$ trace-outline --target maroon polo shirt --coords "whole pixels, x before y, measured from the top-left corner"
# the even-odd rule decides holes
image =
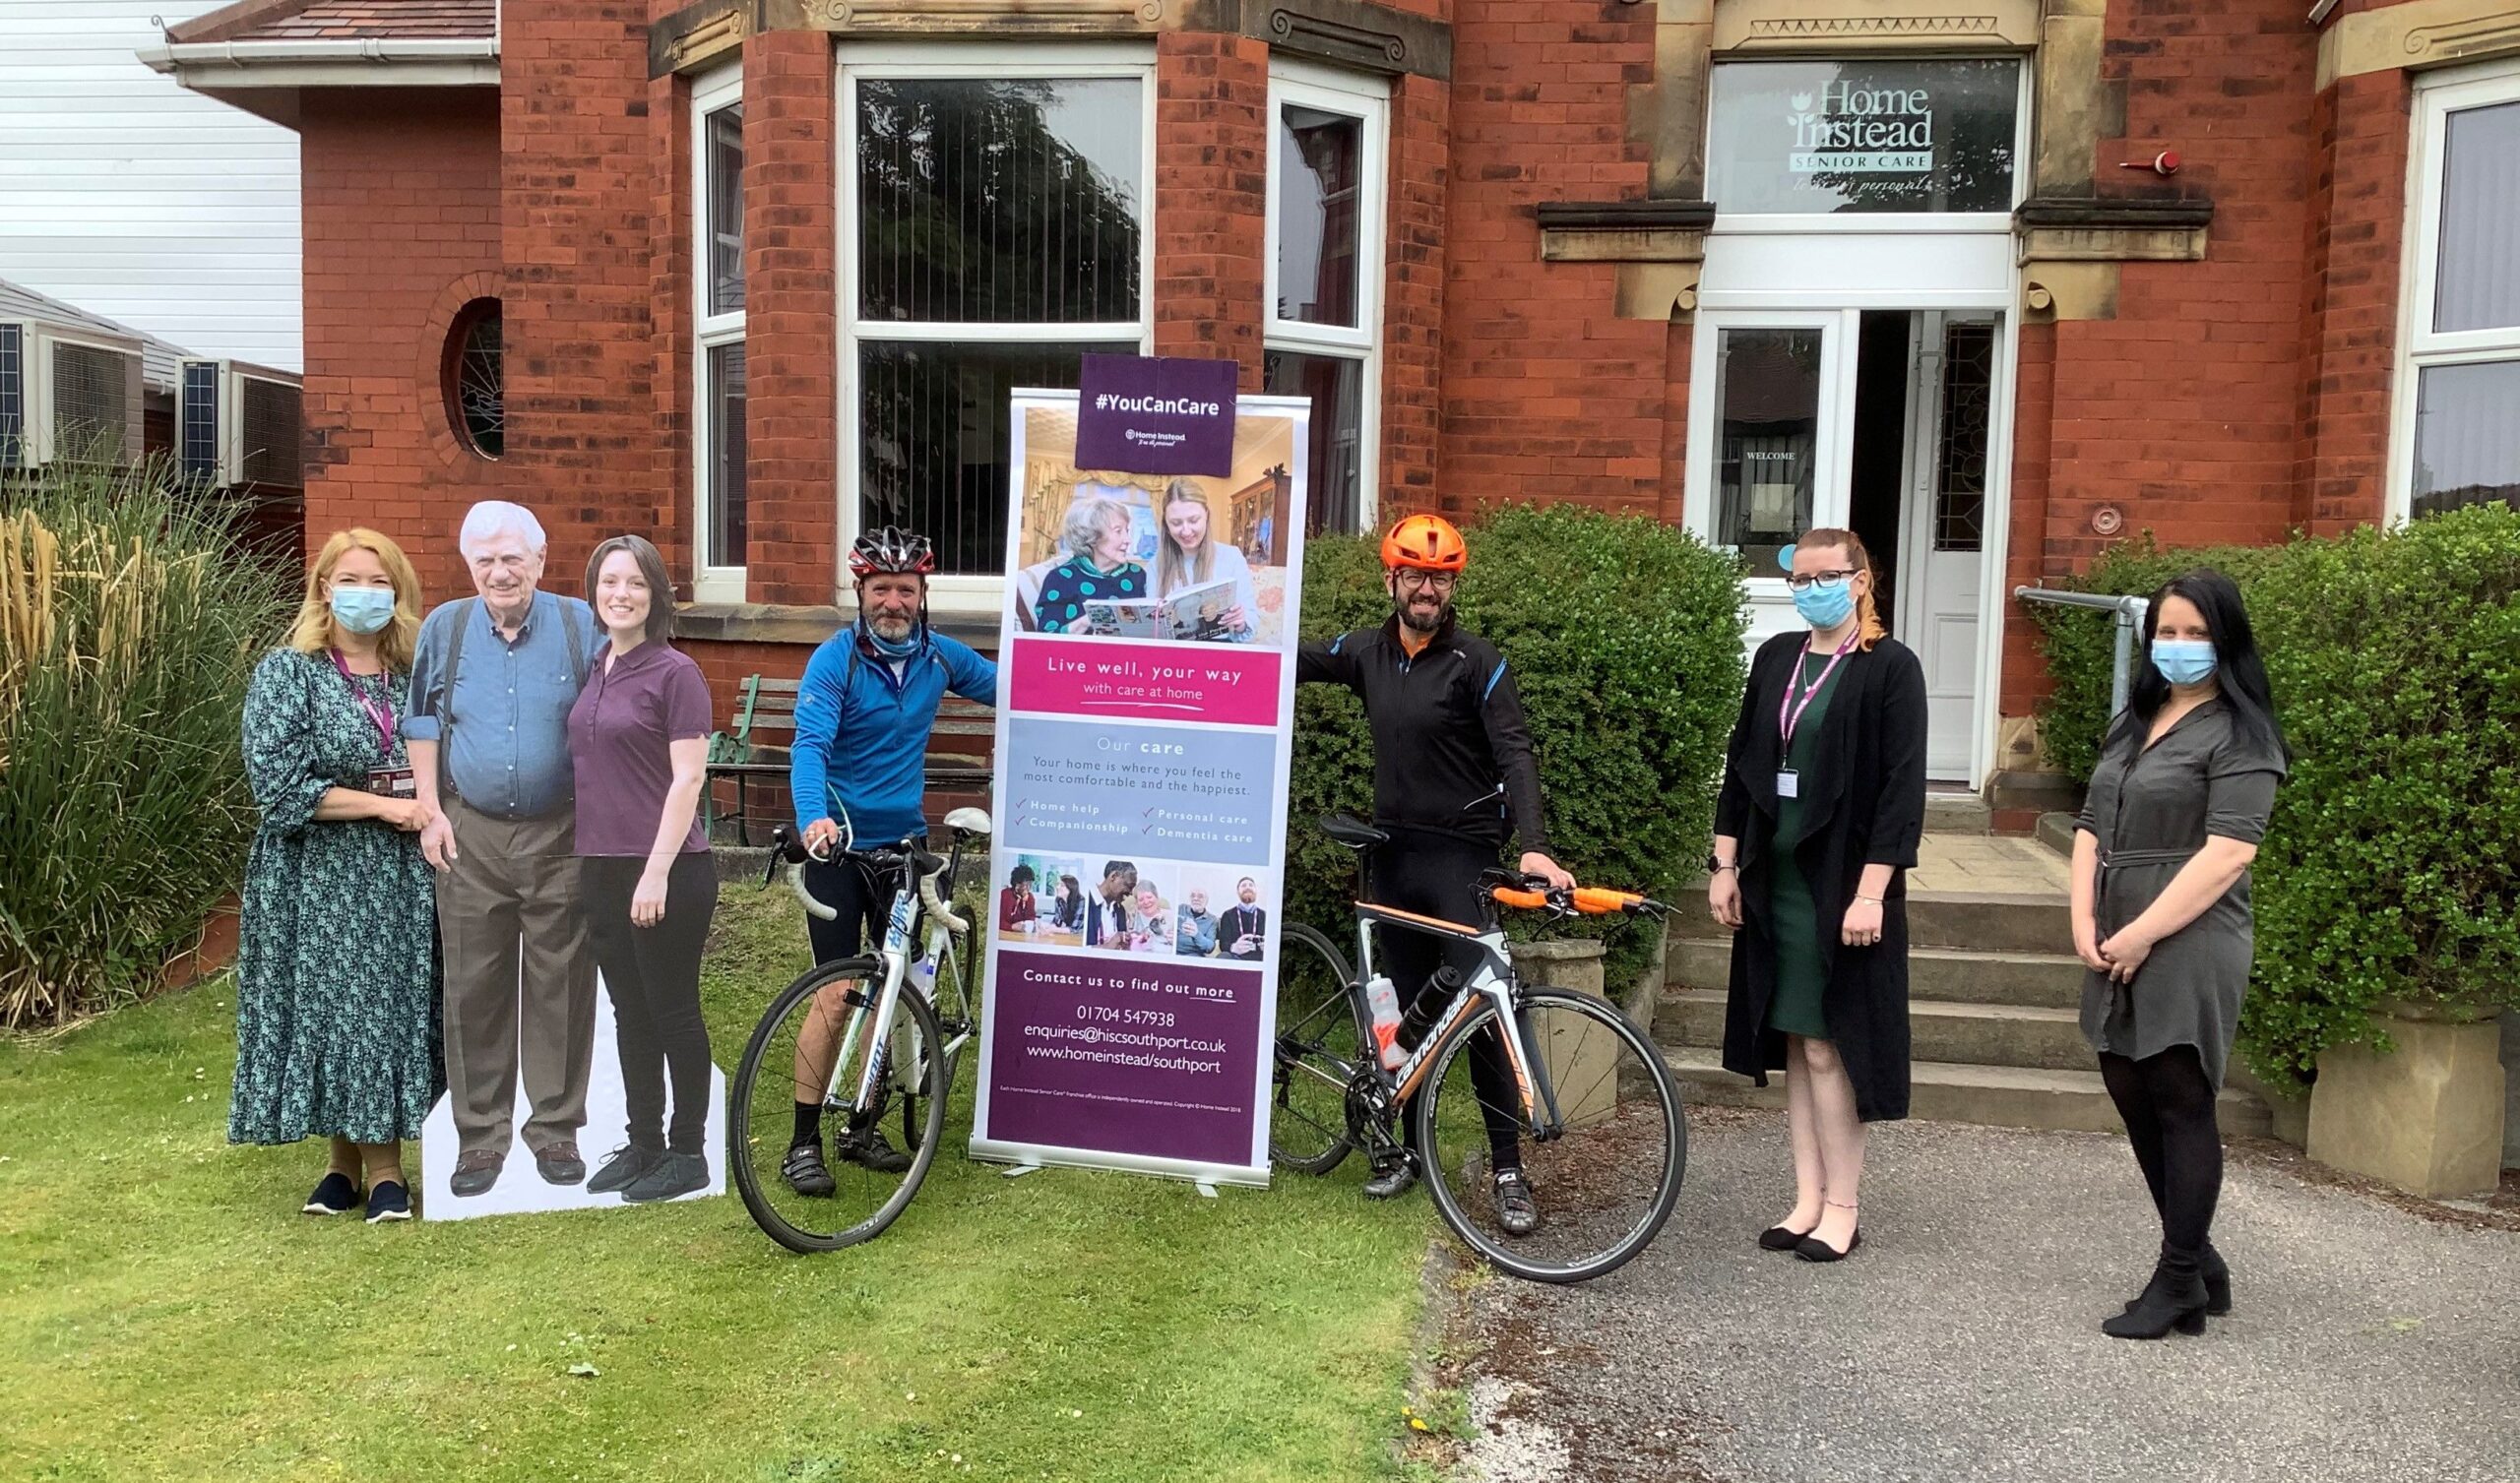
[[[694,660],[663,643],[649,642],[616,658],[607,643],[570,712],[568,730],[576,789],[576,853],[581,856],[647,857],[653,848],[672,777],[669,743],[709,737],[712,727],[710,696],[702,673]],[[709,848],[696,813],[681,853],[703,852]]]

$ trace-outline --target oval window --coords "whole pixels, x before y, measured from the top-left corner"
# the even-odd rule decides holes
[[[467,303],[450,325],[441,369],[441,387],[450,425],[470,451],[485,459],[499,459],[504,447],[504,397],[501,305],[496,298],[482,298]]]

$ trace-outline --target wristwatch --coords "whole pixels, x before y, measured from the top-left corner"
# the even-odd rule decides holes
[[[1706,861],[1706,867],[1710,874],[1716,873],[1728,870],[1736,870],[1737,866],[1732,861],[1725,860],[1721,856],[1711,853]]]

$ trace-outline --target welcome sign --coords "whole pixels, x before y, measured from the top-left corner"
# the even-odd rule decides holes
[[[1006,1161],[1110,1167],[1204,1180],[1266,1184],[1268,1053],[1279,944],[1309,403],[1298,398],[1243,398],[1233,409],[1220,474],[1187,476],[1115,464],[1082,446],[1095,388],[1131,383],[1089,376],[1087,391],[1015,394],[1009,598],[1002,619],[990,932],[974,1156]]]

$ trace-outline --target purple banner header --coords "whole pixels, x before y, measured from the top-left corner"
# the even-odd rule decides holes
[[[1087,354],[1082,357],[1076,455],[1077,467],[1129,473],[1227,476],[1232,470],[1236,405],[1237,363],[1229,360]]]

